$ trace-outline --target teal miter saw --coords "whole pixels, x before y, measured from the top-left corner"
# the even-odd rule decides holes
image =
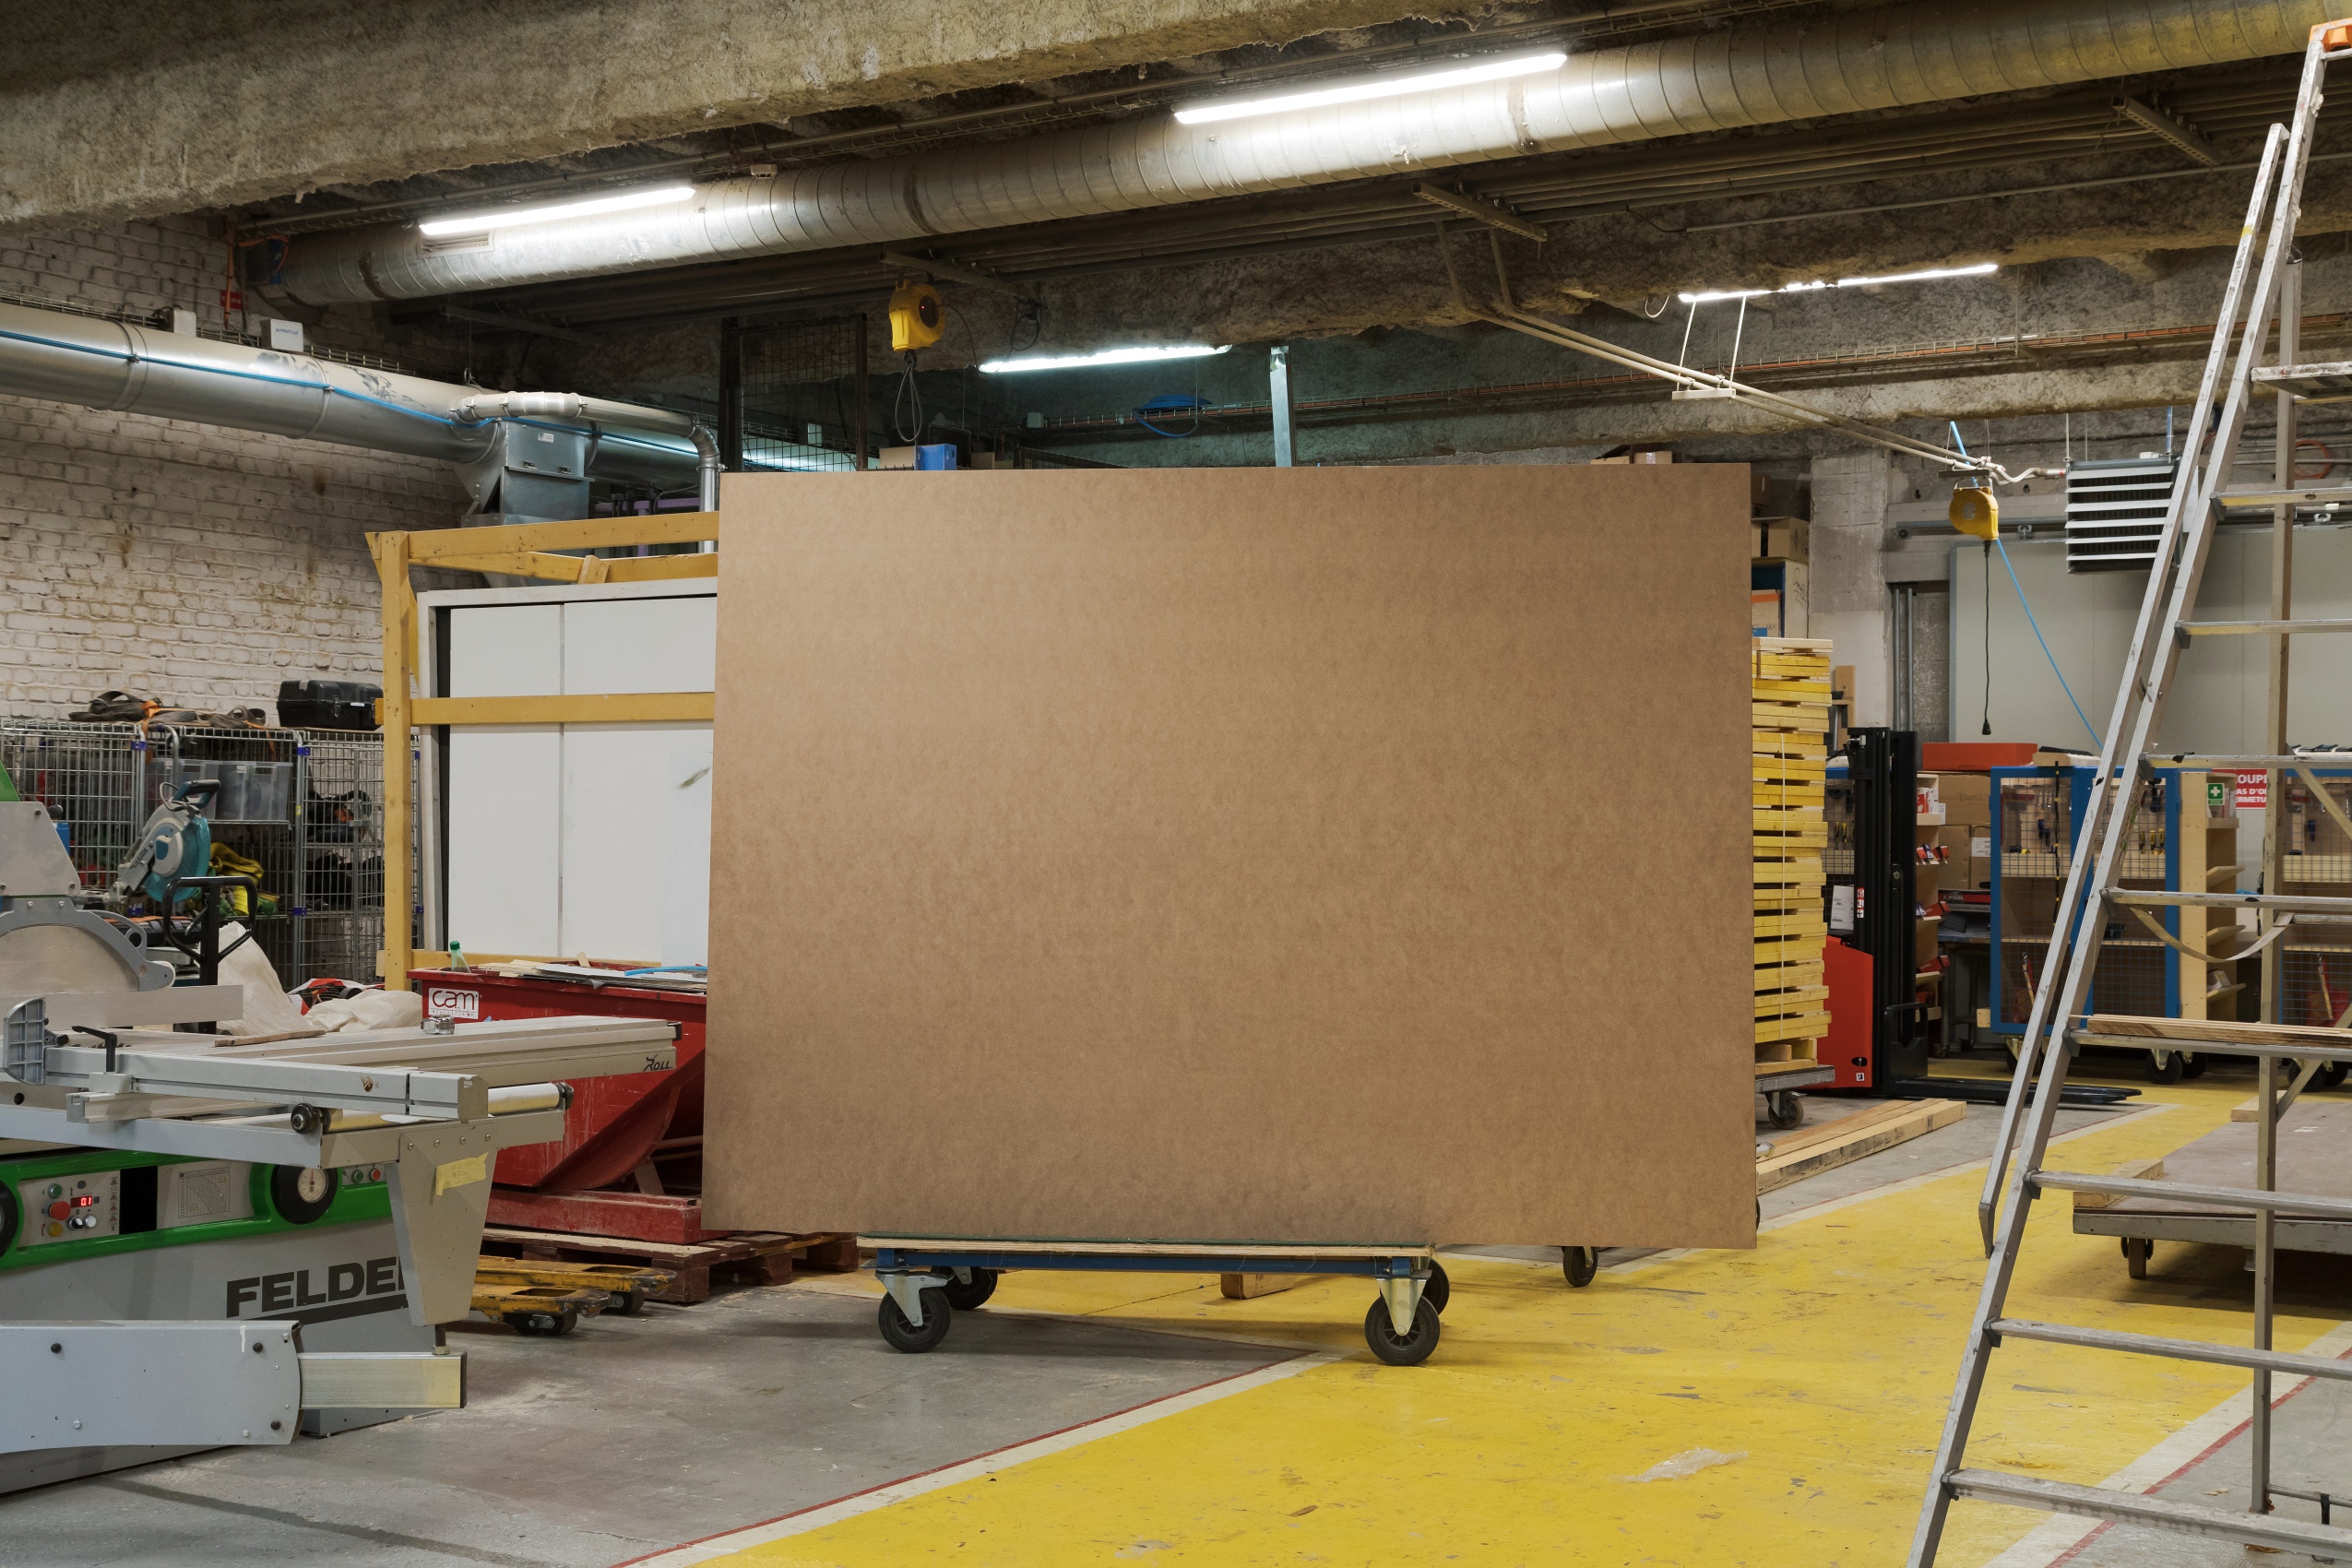
[[[172,884],[208,874],[211,857],[210,826],[205,812],[220,790],[219,780],[202,779],[186,783],[148,817],[133,852],[116,869],[110,895],[109,903],[117,909],[141,895],[161,908],[173,897]],[[195,890],[183,889],[180,897],[191,897]]]

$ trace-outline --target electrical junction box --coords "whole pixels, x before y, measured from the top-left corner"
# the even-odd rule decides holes
[[[254,323],[257,332],[263,339],[265,345],[273,350],[301,354],[305,350],[304,329],[300,322],[269,318]]]

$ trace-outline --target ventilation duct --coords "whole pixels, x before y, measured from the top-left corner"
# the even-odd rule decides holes
[[[501,394],[291,353],[142,328],[137,326],[0,303],[0,394],[182,420],[439,460],[456,467],[479,509],[560,517],[586,515],[588,479],[624,479],[676,489],[698,481],[704,509],[716,508],[718,454],[710,436],[683,413],[565,394]]]
[[[708,183],[690,203],[434,239],[401,223],[295,238],[274,281],[311,304],[428,297],[710,260],[905,242],[1578,148],[1911,106],[2297,53],[2329,11],[2316,0],[1926,0],[1574,54],[1560,71],[1388,99],[1186,126],[1165,115],[1017,140]]]

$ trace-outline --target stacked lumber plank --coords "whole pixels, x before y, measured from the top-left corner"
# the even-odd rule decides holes
[[[1919,1101],[1894,1101],[1786,1134],[1774,1134],[1771,1143],[1760,1146],[1757,1167],[1759,1194],[1881,1151],[1964,1119],[1967,1108],[1960,1101],[1937,1099]]]
[[[1831,695],[1830,642],[1826,639],[1758,637],[1752,652],[1752,803],[1753,833],[1754,1047],[1759,1075],[1788,1063],[1817,1060],[1817,1043],[1830,1028],[1823,953],[1825,937],[1823,853],[1827,835],[1823,809]]]

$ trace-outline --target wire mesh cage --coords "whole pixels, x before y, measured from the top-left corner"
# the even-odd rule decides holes
[[[375,735],[247,727],[111,724],[17,719],[0,720],[0,756],[23,798],[42,802],[59,824],[85,892],[101,894],[130,854],[148,814],[188,784],[208,779],[220,785],[209,809],[214,872],[254,876],[259,891],[250,901],[232,894],[232,913],[251,925],[256,942],[288,988],[319,974],[372,977],[383,931],[382,742]]]
[[[2302,945],[2288,938],[2282,942],[2278,995],[2279,1023],[2307,1027],[2335,1028],[2352,1007],[2352,926],[2313,927],[2330,945]]]
[[[1850,880],[1855,876],[1856,860],[1855,839],[1856,828],[1855,786],[1850,778],[1833,778],[1825,780],[1823,814],[1827,837],[1823,854],[1823,870],[1826,878]]]
[[[2289,775],[2281,779],[2284,809],[2282,826],[2283,880],[2288,884],[2352,884],[2352,845],[2331,813],[2301,778]],[[2340,809],[2352,815],[2352,778],[2322,776],[2318,781]]]
[[[862,351],[865,317],[854,316],[828,320],[733,328],[731,353],[736,383],[728,409],[728,422],[741,422],[729,436],[739,437],[742,467],[751,469],[813,471],[856,469],[858,450],[865,438],[866,378]]]

